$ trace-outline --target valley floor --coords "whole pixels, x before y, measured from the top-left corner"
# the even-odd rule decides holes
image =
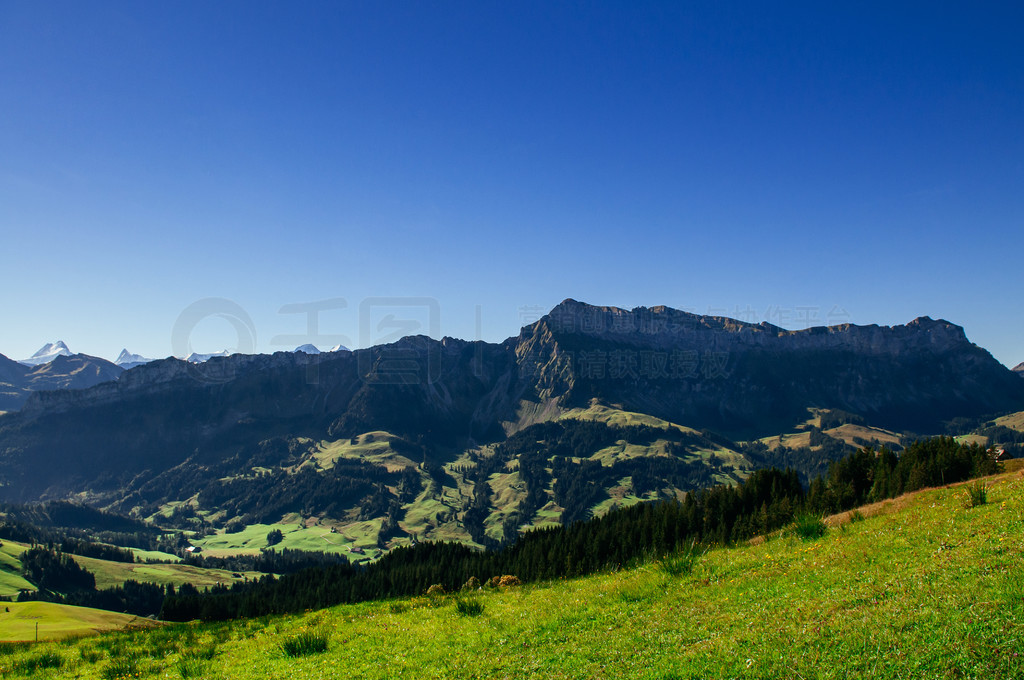
[[[483,610],[475,615],[459,614],[455,596],[348,605],[303,615],[217,624],[187,624],[0,650],[0,664],[4,677],[180,677],[236,679],[297,678],[851,678],[1021,678],[1024,670],[1024,471],[1016,470],[989,479],[988,504],[966,509],[964,486],[925,491],[864,509],[865,519],[835,516],[825,537],[810,542],[784,534],[739,547],[711,550],[690,574],[672,576],[656,564],[582,579],[479,592],[461,601],[478,602]],[[299,649],[326,639],[327,651],[291,657],[283,649],[289,642]]]

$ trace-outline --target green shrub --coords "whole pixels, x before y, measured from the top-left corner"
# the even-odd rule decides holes
[[[849,519],[851,523],[855,523],[863,521],[867,518],[858,510],[854,510],[849,514]]]
[[[90,664],[94,664],[103,658],[104,655],[102,651],[95,649],[90,649],[83,646],[80,650],[80,655],[83,660],[84,661]]]
[[[964,507],[968,509],[987,504],[987,486],[984,480],[978,480],[965,486],[965,494],[963,498]]]
[[[105,680],[120,680],[129,678],[140,675],[137,657],[133,655],[127,655],[112,660],[101,670],[101,677]]]
[[[184,656],[178,660],[176,666],[179,674],[183,680],[189,680],[193,678],[204,678],[207,662],[194,656]]]
[[[678,552],[665,556],[659,561],[658,565],[661,570],[670,576],[676,577],[691,574],[702,556],[705,554],[706,550],[695,543],[697,542],[691,542],[691,544]]]
[[[207,644],[199,647],[190,652],[187,656],[189,656],[203,660],[211,660],[216,655],[217,649],[216,644]]]
[[[827,528],[821,516],[811,513],[802,513],[795,518],[794,525],[794,530],[795,534],[805,541],[814,540],[825,535]]]
[[[32,643],[30,642],[0,642],[0,656],[14,654],[30,647]]]
[[[288,639],[281,643],[281,649],[288,657],[297,657],[320,653],[324,652],[328,649],[329,637],[326,633],[315,631],[305,631]]]
[[[429,605],[436,608],[443,606],[446,602],[446,592],[442,584],[434,584],[428,588],[425,594],[428,600]]]
[[[64,664],[64,660],[62,656],[55,652],[45,652],[16,661],[13,665],[13,670],[18,673],[27,674],[32,674],[41,669],[60,669]]]
[[[458,613],[464,616],[477,616],[483,613],[484,607],[482,603],[474,599],[457,598],[455,601],[455,608]]]

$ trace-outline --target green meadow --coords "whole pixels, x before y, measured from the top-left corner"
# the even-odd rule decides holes
[[[17,557],[27,548],[22,544],[9,541],[3,541],[0,547],[0,596],[7,597],[13,597],[23,590],[36,591],[35,586],[23,578],[21,574],[22,565]]]
[[[0,642],[25,641],[35,641],[37,632],[40,640],[51,640],[78,637],[106,631],[120,630],[129,627],[151,627],[159,625],[155,622],[130,615],[94,609],[43,602],[0,602]],[[21,648],[27,650],[28,646],[9,646],[0,649],[7,652]],[[4,662],[0,662],[5,671],[9,670]],[[37,649],[46,646],[41,644]]]
[[[76,562],[96,576],[96,588],[102,589],[119,586],[128,580],[178,586],[189,583],[199,588],[221,585],[228,585],[241,580],[258,578],[263,575],[258,572],[234,572],[218,569],[200,568],[179,563],[163,564],[126,563],[102,560],[77,555],[73,557]]]
[[[829,518],[824,536],[805,540],[789,529],[735,547],[713,548],[693,561],[669,559],[580,579],[344,606],[298,615],[216,624],[174,624],[153,630],[112,633],[70,641],[3,647],[0,663],[6,677],[279,679],[304,678],[834,678],[1024,678],[1024,473],[1017,469],[988,479],[987,503],[971,508],[967,485],[924,491]]]
[[[201,538],[193,539],[192,543],[201,548],[204,555],[217,556],[240,554],[257,554],[261,549],[269,547],[267,536],[272,530],[281,530],[283,540],[272,547],[276,550],[290,549],[342,553],[347,553],[353,548],[363,548],[366,554],[377,554],[377,538],[380,528],[380,520],[343,524],[332,522],[308,524],[297,515],[285,517],[282,522],[275,524],[252,524],[235,533],[220,532]]]

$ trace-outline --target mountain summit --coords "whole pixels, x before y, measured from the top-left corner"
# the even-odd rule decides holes
[[[115,360],[114,363],[122,368],[126,370],[134,367],[154,361],[153,359],[142,356],[142,355],[131,353],[125,348],[121,352]]]
[[[47,343],[28,359],[21,360],[20,363],[29,366],[36,366],[50,362],[59,356],[71,356],[73,354],[61,339],[53,343]]]

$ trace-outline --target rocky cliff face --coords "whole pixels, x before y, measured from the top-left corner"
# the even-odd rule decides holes
[[[961,415],[979,416],[1011,409],[1024,402],[1024,393],[1014,376],[982,349],[969,342],[962,328],[946,321],[922,317],[896,327],[842,325],[788,331],[766,323],[752,324],[721,317],[699,316],[665,307],[624,309],[591,306],[567,299],[534,326],[527,342],[548,348],[548,355],[562,357],[555,377],[542,359],[534,359],[542,377],[565,387],[560,397],[566,404],[581,405],[593,397],[697,428],[705,427],[744,437],[791,429],[809,407],[837,408],[857,413],[873,424],[905,430],[941,431],[942,421]]]
[[[944,352],[970,344],[962,328],[946,321],[920,317],[907,324],[893,327],[844,325],[789,331],[767,323],[751,324],[724,317],[696,315],[662,306],[627,310],[611,307],[596,307],[569,299],[558,304],[540,323],[557,336],[576,335],[604,342],[650,348],[672,349],[682,347],[700,350],[742,351],[752,349],[771,349],[775,351],[807,351],[838,350],[867,355],[884,355],[897,356],[916,351]]]

